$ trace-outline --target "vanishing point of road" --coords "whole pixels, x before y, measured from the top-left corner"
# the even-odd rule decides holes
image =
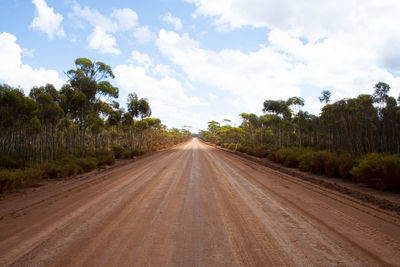
[[[195,138],[174,148],[156,152],[123,165],[92,173],[86,177],[53,183],[14,197],[10,197],[0,201],[0,266],[278,266],[330,266],[334,265],[365,266],[400,265],[400,220],[397,215],[363,203],[349,197],[276,171],[206,144]]]

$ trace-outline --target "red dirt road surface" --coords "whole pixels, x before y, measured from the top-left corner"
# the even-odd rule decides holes
[[[400,265],[400,219],[396,214],[373,207],[341,194],[281,173],[192,139],[172,149],[157,152],[126,165],[100,172],[83,179],[74,179],[0,201],[0,266],[265,266],[289,265],[294,266],[329,266],[333,265],[364,266]]]

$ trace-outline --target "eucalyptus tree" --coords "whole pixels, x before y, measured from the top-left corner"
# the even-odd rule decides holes
[[[389,96],[388,97],[388,93],[390,90],[390,86],[387,84],[383,82],[378,82],[374,87],[374,92],[373,97],[375,101],[376,102],[382,105],[381,106],[382,108],[384,104],[385,104]]]
[[[329,104],[330,103],[331,93],[329,90],[324,90],[321,92],[321,96],[319,97],[318,97],[321,103],[325,102],[325,104]]]
[[[151,109],[148,100],[144,98],[139,99],[136,93],[130,93],[128,96],[127,104],[128,110],[132,116],[136,118],[140,117],[142,119],[146,118],[151,116]]]
[[[41,122],[43,128],[44,128],[40,136],[40,159],[53,160],[55,157],[55,136],[56,128],[64,114],[63,110],[58,103],[58,92],[53,85],[47,84],[46,86],[38,87],[33,87],[30,92],[30,97],[36,101],[37,107],[37,115]]]
[[[75,69],[71,69],[66,73],[69,78],[69,82],[73,89],[76,90],[80,100],[78,103],[79,107],[79,111],[76,117],[80,125],[80,129],[81,137],[80,136],[82,154],[85,154],[86,143],[85,140],[85,133],[88,126],[89,115],[94,112],[98,112],[100,108],[100,97],[111,98],[117,98],[119,91],[117,87],[112,86],[108,79],[112,79],[115,78],[110,66],[102,62],[93,62],[86,58],[77,58],[75,61]]]

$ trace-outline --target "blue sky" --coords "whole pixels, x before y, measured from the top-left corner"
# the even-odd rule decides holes
[[[307,101],[303,109],[315,114],[320,111],[321,105],[317,98],[324,88],[332,91],[334,100],[346,97],[354,97],[362,93],[372,93],[374,84],[382,80],[392,86],[391,95],[398,97],[400,90],[400,15],[400,3],[395,0],[376,1],[362,0],[294,1],[253,0],[111,1],[0,0],[0,82],[22,87],[27,94],[32,86],[52,83],[59,87],[68,80],[64,73],[73,67],[74,58],[85,57],[111,65],[116,78],[111,82],[121,90],[119,100],[124,107],[128,93],[135,92],[141,97],[148,98],[155,117],[159,117],[169,127],[193,126],[194,130],[206,128],[207,121],[230,119],[237,125],[241,122],[238,115],[242,112],[261,114],[262,103],[266,99],[286,99],[291,96],[301,96]]]

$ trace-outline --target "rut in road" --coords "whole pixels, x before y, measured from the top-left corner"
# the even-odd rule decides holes
[[[205,266],[336,265],[367,266],[400,265],[400,220],[396,215],[359,205],[356,201],[329,192],[311,184],[304,184],[296,179],[207,145],[195,138],[172,149],[158,152],[130,164],[93,176],[84,182],[78,180],[69,188],[56,187],[41,198],[41,190],[24,197],[25,207],[11,205],[18,202],[18,196],[0,202],[0,217],[0,266],[201,266]]]

